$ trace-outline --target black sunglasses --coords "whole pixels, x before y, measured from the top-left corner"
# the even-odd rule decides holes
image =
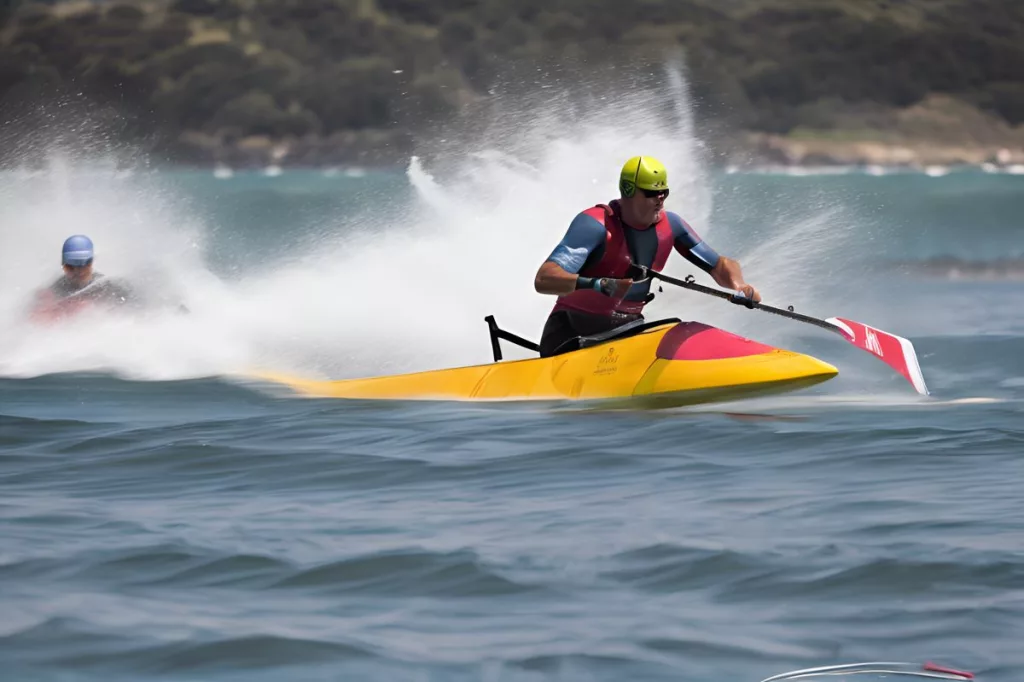
[[[91,266],[93,261],[92,262],[92,258],[83,264],[78,265],[67,263],[63,266],[74,270]]]
[[[644,196],[648,198],[653,198],[658,197],[667,198],[669,195],[669,189],[657,190],[641,189]]]

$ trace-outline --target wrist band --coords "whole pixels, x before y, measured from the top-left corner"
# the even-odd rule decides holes
[[[585,289],[596,289],[598,280],[594,278],[579,276],[577,279],[575,286],[576,290]]]

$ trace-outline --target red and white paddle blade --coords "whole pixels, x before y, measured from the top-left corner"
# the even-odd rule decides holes
[[[855,321],[842,318],[828,318],[826,321],[838,327],[846,337],[849,342],[879,358],[903,376],[912,384],[919,394],[929,395],[913,344],[909,340],[874,328]]]

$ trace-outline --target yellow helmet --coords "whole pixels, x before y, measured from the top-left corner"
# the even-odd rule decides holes
[[[628,198],[633,196],[638,188],[659,191],[668,191],[668,175],[665,166],[659,161],[651,157],[636,156],[630,159],[625,163],[621,170],[619,187],[621,195]]]

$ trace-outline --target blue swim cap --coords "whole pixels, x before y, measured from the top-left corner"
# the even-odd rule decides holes
[[[92,241],[87,237],[83,235],[75,235],[70,237],[64,242],[62,250],[62,264],[77,266],[83,266],[89,264],[93,259],[94,254]]]

